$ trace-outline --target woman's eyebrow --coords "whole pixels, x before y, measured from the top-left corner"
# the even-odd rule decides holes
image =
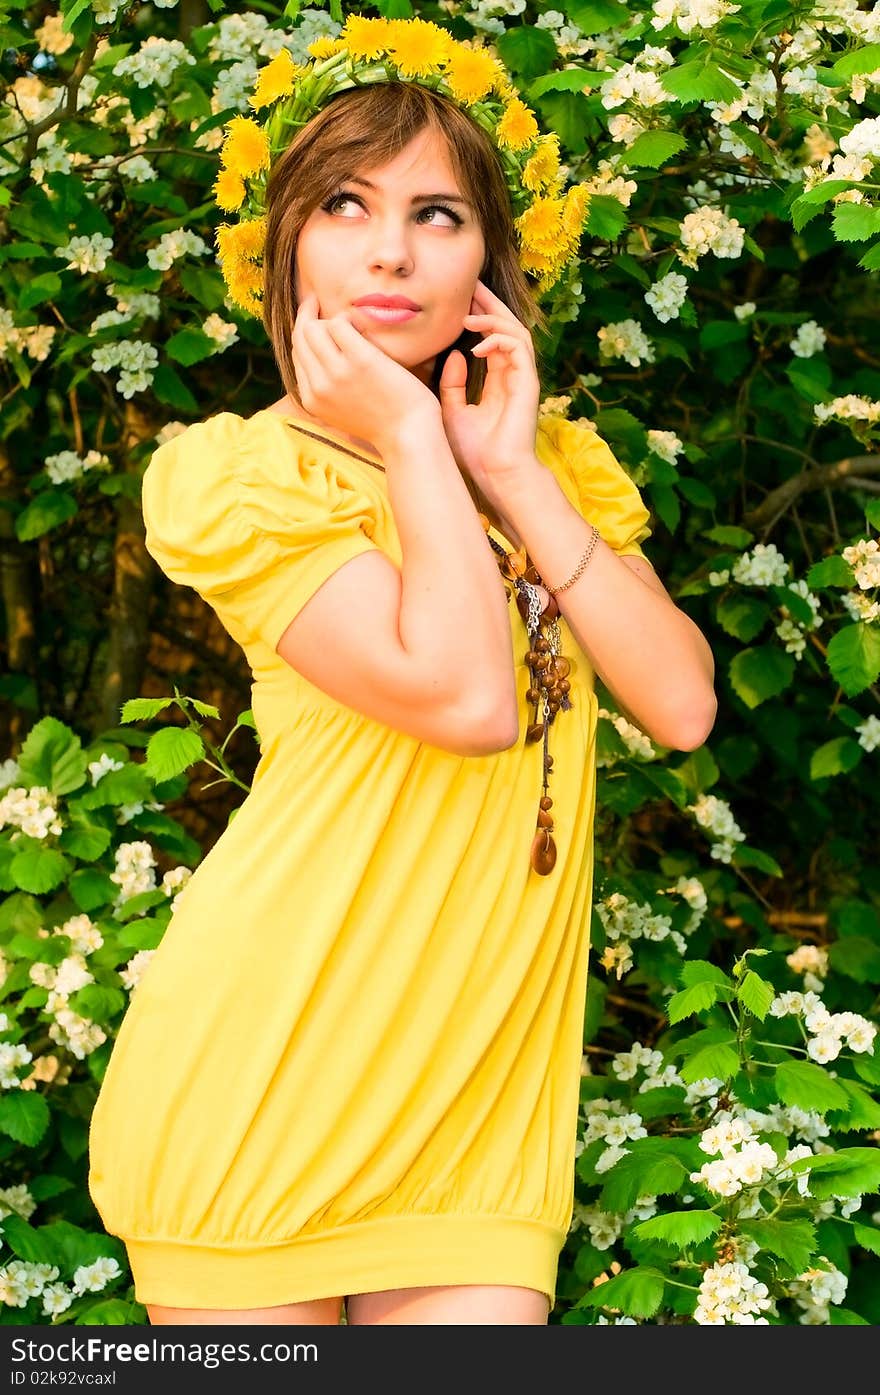
[[[437,193],[416,195],[411,198],[412,203],[441,201],[458,203],[470,208],[470,202],[461,195],[456,193]],[[349,175],[350,182],[354,182],[374,191],[378,190],[377,186],[361,176]]]

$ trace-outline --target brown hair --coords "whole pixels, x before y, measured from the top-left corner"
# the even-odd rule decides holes
[[[441,133],[447,142],[453,169],[463,191],[475,207],[486,245],[486,260],[480,277],[531,331],[545,329],[545,320],[518,259],[510,200],[501,164],[490,138],[450,99],[413,83],[387,82],[350,90],[338,95],[303,127],[273,166],[267,189],[267,226],[264,265],[263,320],[284,387],[293,401],[299,402],[289,336],[296,315],[295,256],[299,233],[311,213],[346,179],[363,168],[382,165],[393,159],[426,126]],[[466,351],[482,337],[467,331],[437,356],[432,383],[435,392],[448,353],[454,348],[462,349],[468,362],[467,399],[478,401],[487,366]]]

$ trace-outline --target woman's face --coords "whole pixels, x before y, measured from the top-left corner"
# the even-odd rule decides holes
[[[397,362],[428,383],[436,355],[458,339],[485,259],[485,240],[475,211],[456,180],[444,139],[427,127],[384,167],[363,169],[341,184],[328,201],[313,211],[301,230],[297,243],[295,288],[298,302],[310,292],[316,294],[322,319],[346,311],[357,329]],[[391,299],[391,306],[358,304],[366,297]]]

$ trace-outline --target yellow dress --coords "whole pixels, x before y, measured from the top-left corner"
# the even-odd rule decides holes
[[[250,793],[177,898],[168,928],[126,1011],[91,1120],[89,1190],[107,1230],[125,1241],[139,1301],[179,1307],[250,1308],[409,1286],[501,1283],[542,1290],[554,1304],[559,1255],[571,1223],[593,868],[596,700],[591,667],[561,619],[562,653],[571,661],[571,710],[561,710],[549,731],[557,864],[548,876],[532,872],[529,858],[542,782],[542,742],[525,744],[528,633],[512,599],[509,605],[522,718],[518,744],[497,754],[463,757],[420,742],[332,700],[274,652],[288,623],[330,574],[356,554],[378,548],[400,566],[401,553],[383,471],[329,430],[317,441],[291,419],[267,410],[246,419],[227,411],[192,427],[154,452],[142,486],[147,548],[169,577],[200,592],[244,651],[253,672],[252,706],[262,748]],[[540,420],[536,452],[572,501],[618,553],[638,555],[651,529],[638,490],[595,432],[557,416]]]

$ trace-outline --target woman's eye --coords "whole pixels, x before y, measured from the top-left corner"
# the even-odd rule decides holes
[[[323,206],[324,210],[331,213],[338,213],[340,209],[346,205],[351,205],[353,209],[357,210],[360,206],[359,202],[354,196],[344,193],[338,193],[327,200]],[[345,216],[353,216],[351,212],[342,215]]]
[[[442,221],[437,224],[440,226],[459,226],[462,222],[461,217],[446,205],[431,205],[421,210],[420,216],[427,214],[438,214],[442,215]],[[438,222],[436,217],[431,220],[433,224]]]

